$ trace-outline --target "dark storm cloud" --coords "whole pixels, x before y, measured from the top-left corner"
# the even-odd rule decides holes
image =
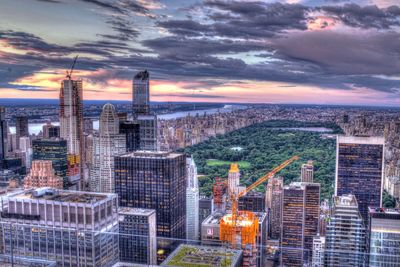
[[[202,35],[228,37],[241,38],[261,38],[270,37],[278,33],[291,29],[305,30],[307,27],[307,19],[306,15],[310,8],[300,5],[296,5],[277,3],[268,4],[263,2],[213,1],[205,1],[202,7],[208,9],[206,13],[208,18],[211,23],[202,24],[193,20],[177,20],[161,21],[157,24],[174,34],[190,36]]]
[[[391,6],[387,8],[379,8],[376,6],[366,6],[362,7],[358,5],[354,4],[346,4],[342,6],[326,6],[318,8],[318,9],[335,18],[341,21],[345,24],[352,27],[366,28],[370,28],[387,29],[396,26],[400,26],[400,7],[396,6]]]
[[[385,9],[365,8],[350,5],[314,8],[304,6],[278,3],[268,4],[261,2],[207,1],[200,5],[206,19],[198,20],[193,16],[183,20],[158,20],[155,25],[166,29],[172,36],[140,40],[139,30],[129,23],[128,16],[121,12],[133,12],[146,16],[150,12],[137,6],[131,1],[119,1],[111,2],[93,0],[85,1],[124,16],[113,15],[109,17],[108,25],[115,31],[115,35],[98,34],[107,40],[84,42],[68,47],[48,43],[38,37],[28,33],[8,31],[0,31],[0,39],[4,39],[13,46],[31,51],[25,55],[8,55],[10,61],[17,63],[10,76],[7,72],[0,72],[0,79],[5,77],[4,84],[46,68],[68,68],[71,63],[71,55],[82,53],[102,56],[101,60],[80,56],[76,69],[87,70],[106,69],[106,72],[87,77],[89,80],[101,83],[113,78],[120,79],[131,79],[135,70],[148,69],[154,79],[185,81],[190,82],[186,89],[206,89],[232,81],[236,83],[245,80],[280,82],[349,90],[354,86],[372,88],[379,91],[394,92],[399,88],[399,82],[378,77],[380,75],[398,75],[400,52],[399,33],[384,30],[396,25],[397,11],[396,6]],[[355,28],[351,35],[334,31],[306,31],[308,21],[314,16],[312,11],[317,11]],[[259,55],[255,64],[246,57],[238,57],[237,53],[255,53]],[[135,38],[145,49],[134,49],[126,42]],[[382,30],[361,30],[360,28],[377,28]],[[21,67],[29,61],[30,68]],[[201,82],[198,86],[195,81]]]
[[[398,74],[400,67],[400,34],[392,32],[366,32],[358,35],[334,32],[335,31],[314,31],[294,34],[274,40],[273,46],[276,52],[276,56],[291,61],[303,61],[312,63],[322,67],[327,74],[342,75],[373,75],[382,74],[391,75]]]

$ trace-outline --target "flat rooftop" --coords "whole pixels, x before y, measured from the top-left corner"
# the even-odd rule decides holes
[[[339,145],[340,144],[360,144],[379,145],[384,145],[385,141],[384,137],[376,136],[348,136],[338,135],[337,140]]]
[[[213,267],[226,267],[241,266],[241,260],[242,250],[237,250],[229,249],[225,247],[197,246],[193,245],[187,245],[181,244],[160,266],[190,266]]]
[[[170,159],[175,158],[180,156],[183,154],[171,152],[157,151],[136,151],[131,153],[130,153],[120,156],[120,158],[172,158]]]
[[[375,208],[369,207],[369,212],[371,216],[371,217],[375,218],[390,219],[400,220],[400,208]]]
[[[134,208],[127,207],[120,207],[118,211],[119,214],[124,215],[136,215],[145,216],[149,216],[154,213],[155,213],[155,210],[153,209]]]
[[[81,191],[77,191],[59,190],[51,188],[40,188],[36,189],[27,190],[10,195],[11,198],[26,199],[41,199],[50,201],[61,202],[86,203],[94,203],[105,199],[111,196],[113,196],[116,194],[98,193],[87,192]]]

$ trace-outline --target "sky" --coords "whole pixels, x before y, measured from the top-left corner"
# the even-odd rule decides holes
[[[0,98],[58,98],[60,85],[72,63],[75,56],[79,55],[73,74],[73,79],[83,79],[84,99],[99,100],[130,100],[132,96],[132,77],[139,71],[146,69],[151,73],[151,101],[267,103],[332,104],[384,106],[400,106],[400,0],[283,0],[279,1],[265,0],[256,1],[250,0],[235,1],[229,0],[0,0]]]

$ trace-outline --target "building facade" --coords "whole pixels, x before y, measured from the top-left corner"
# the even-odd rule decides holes
[[[161,251],[158,255],[159,263],[165,259],[166,255],[174,249],[179,242],[178,240],[186,240],[186,155],[177,153],[141,151],[119,156],[115,158],[115,191],[119,197],[119,204],[123,207],[143,208],[156,210],[156,214],[158,243],[158,250]],[[168,238],[175,238],[177,241],[172,240]]]
[[[7,124],[5,118],[5,108],[1,106],[0,107],[0,161],[4,160],[6,157],[8,149],[7,142]],[[1,165],[3,164],[0,164],[0,169],[2,168]]]
[[[28,118],[24,116],[19,116],[17,117],[16,118],[16,149],[20,149],[20,138],[23,137],[29,137]]]
[[[120,130],[120,134],[124,134],[125,135],[126,143],[126,152],[133,152],[139,150],[140,150],[140,126],[137,122],[123,121],[119,124]]]
[[[44,125],[43,125],[42,129],[43,135],[43,139],[59,138],[60,136],[60,126],[53,125],[49,122]]]
[[[302,165],[301,170],[301,182],[308,182],[312,183],[313,181],[314,170],[313,161],[309,160],[307,163]]]
[[[119,210],[119,246],[120,252],[119,256],[121,262],[141,264],[152,265],[157,265],[157,259],[156,220],[156,214],[155,210],[147,209],[130,208],[124,207]]]
[[[29,174],[24,178],[24,188],[27,189],[34,188],[49,187],[59,189],[63,189],[63,178],[56,176],[52,165],[52,161],[48,160],[37,160],[32,162],[32,167]]]
[[[67,191],[48,188],[41,188],[11,193],[1,199],[1,231],[4,254],[9,255],[39,258],[58,262],[56,266],[111,266],[117,262],[119,257],[118,230],[118,209],[117,196],[113,194],[103,194],[78,191]]]
[[[99,135],[93,138],[93,155],[90,187],[92,192],[100,192],[109,193],[114,192],[114,160],[115,156],[123,154],[126,152],[126,144],[125,135],[119,133],[119,120],[115,108],[112,104],[105,104],[100,117],[99,126]]]
[[[146,70],[137,73],[133,79],[133,89],[132,87],[133,104],[132,108],[134,121],[139,124],[140,132],[140,149],[148,151],[156,151],[158,148],[158,143],[157,138],[158,134],[157,117],[156,115],[151,114],[150,107],[150,81],[149,72]]]
[[[68,162],[67,141],[58,138],[56,139],[37,139],[32,141],[32,148],[33,152],[32,157],[33,160],[50,160],[56,176],[63,178],[63,184],[64,189],[67,189],[69,185],[67,173],[68,167]]]
[[[191,157],[186,158],[187,177],[186,200],[186,239],[191,240],[199,240],[199,190],[197,172],[197,168],[193,158]]]
[[[355,194],[361,214],[366,224],[368,217],[368,206],[381,207],[382,203],[383,177],[384,165],[384,137],[365,137],[343,136],[338,136],[337,141],[336,177],[335,188],[335,196],[339,196],[347,194]]]
[[[335,196],[333,199],[333,203],[330,220],[327,226],[326,237],[326,241],[325,262],[326,266],[365,266],[366,248],[366,237],[365,226],[358,206],[356,197],[353,195],[344,195],[342,196]]]
[[[320,267],[324,266],[324,262],[325,246],[325,237],[323,236],[318,235],[313,238],[312,261],[312,267]]]
[[[281,264],[285,266],[302,266],[311,262],[313,238],[317,234],[319,229],[320,201],[320,185],[316,183],[293,183],[283,188],[281,239],[282,252],[281,255]]]
[[[269,231],[268,231],[270,239],[280,239],[281,230],[282,214],[283,189],[283,177],[274,177],[269,179],[267,186],[266,193],[266,207],[268,211],[269,221]]]
[[[68,176],[69,188],[78,189],[82,187],[83,183],[81,175],[83,171],[83,161],[84,163],[83,154],[84,143],[83,136],[83,89],[81,80],[74,80],[68,79],[61,82],[60,97],[60,137],[67,141],[68,159]]]
[[[133,81],[133,92],[132,97],[133,97],[132,101],[133,105],[132,107],[134,118],[138,115],[146,115],[150,113],[150,86],[149,82],[150,82],[149,72],[147,70],[139,72],[134,76]]]
[[[400,266],[400,209],[374,208],[369,207],[368,234],[369,262],[369,267],[386,266]]]

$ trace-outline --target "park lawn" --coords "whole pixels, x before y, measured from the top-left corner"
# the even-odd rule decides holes
[[[246,161],[233,162],[229,161],[220,160],[214,159],[208,159],[206,164],[211,167],[218,166],[226,166],[231,164],[232,163],[237,163],[239,164],[239,168],[248,168],[250,167],[250,163]]]

